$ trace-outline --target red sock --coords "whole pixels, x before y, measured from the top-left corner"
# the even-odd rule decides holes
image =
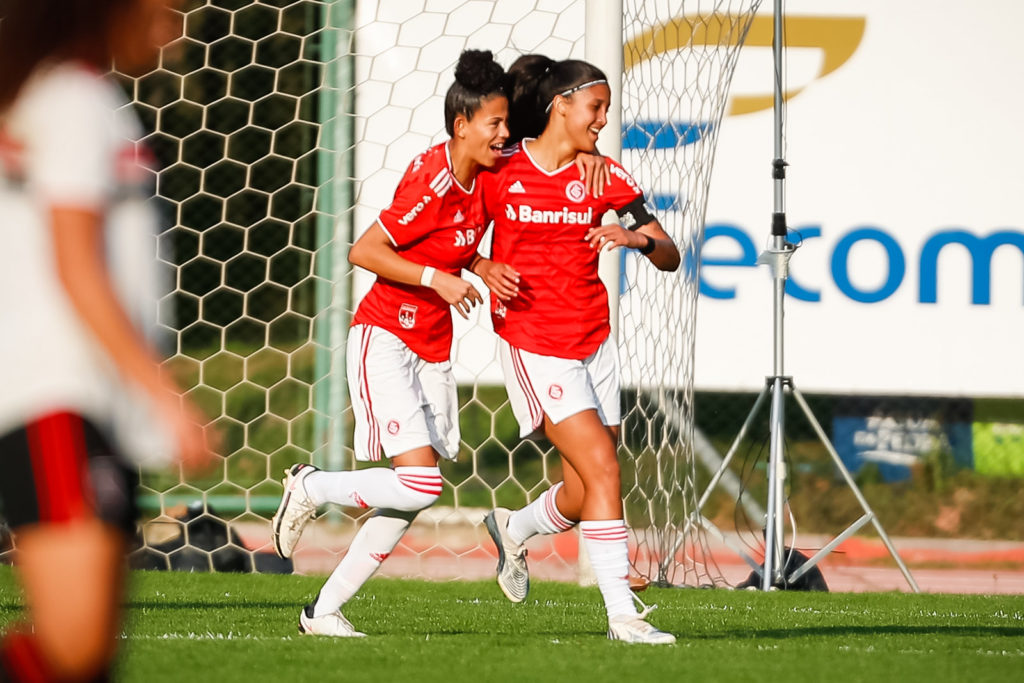
[[[17,631],[10,631],[4,637],[0,646],[0,680],[12,683],[47,683],[55,679],[49,675],[45,660],[39,650],[35,639],[30,635]]]

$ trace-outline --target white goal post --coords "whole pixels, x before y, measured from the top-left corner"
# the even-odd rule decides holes
[[[171,226],[159,237],[158,255],[178,285],[162,302],[160,322],[175,340],[166,365],[224,433],[224,464],[211,476],[144,475],[141,500],[149,519],[145,544],[153,549],[175,533],[177,506],[195,502],[199,510],[227,521],[238,534],[226,540],[252,557],[270,550],[268,519],[277,504],[282,469],[297,461],[335,469],[354,467],[343,351],[348,321],[371,278],[347,265],[347,248],[389,202],[401,173],[413,155],[444,138],[442,104],[457,57],[466,48],[490,49],[505,66],[526,52],[589,59],[621,82],[599,144],[603,153],[620,158],[645,189],[664,226],[687,256],[677,274],[657,273],[633,253],[614,254],[601,269],[611,294],[623,375],[624,418],[621,457],[634,569],[647,581],[695,585],[719,581],[697,531],[683,538],[684,522],[695,506],[692,378],[697,288],[696,271],[715,144],[736,57],[760,0],[404,0],[398,3],[351,0],[185,0],[184,35],[154,73],[123,81],[150,132],[145,139],[161,161],[157,200]],[[440,503],[421,514],[382,571],[409,576],[472,578],[489,576],[495,562],[480,519],[492,505],[520,507],[557,480],[558,456],[548,447],[520,441],[502,385],[485,305],[466,323],[457,318],[453,360],[459,382],[463,444],[458,463],[441,465],[447,488]],[[302,572],[329,572],[348,544],[363,511],[332,510],[308,528],[294,560]],[[573,539],[547,538],[531,541],[531,569],[537,578],[574,579],[578,549]],[[215,568],[215,552],[198,547]]]

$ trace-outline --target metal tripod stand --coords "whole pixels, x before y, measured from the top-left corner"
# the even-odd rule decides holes
[[[783,325],[786,282],[788,278],[788,264],[796,247],[787,240],[784,187],[786,162],[783,157],[783,25],[782,0],[774,0],[773,46],[774,68],[774,158],[772,164],[774,195],[770,246],[759,255],[758,263],[770,267],[773,283],[773,374],[769,376],[746,420],[724,459],[699,500],[691,522],[712,532],[728,544],[725,535],[700,513],[721,478],[766,399],[770,395],[770,440],[768,468],[768,488],[765,527],[765,549],[763,566],[741,549],[729,545],[760,575],[762,591],[790,585],[819,563],[825,556],[870,521],[914,592],[919,592],[918,586],[802,395],[795,386],[792,379],[784,374],[784,332]],[[826,448],[846,483],[858,500],[864,514],[789,575],[785,575],[783,509],[786,472],[783,454],[785,442],[784,405],[787,391],[796,400],[820,441]]]

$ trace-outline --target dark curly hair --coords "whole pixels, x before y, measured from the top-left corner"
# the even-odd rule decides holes
[[[508,97],[508,77],[503,67],[495,61],[491,52],[484,50],[467,50],[462,52],[455,69],[455,80],[446,93],[444,110],[446,131],[450,136],[454,134],[454,120],[460,114],[469,120],[480,107],[483,101],[494,96]]]
[[[0,112],[12,103],[25,82],[38,66],[50,60],[79,59],[101,69],[109,68],[111,57],[108,42],[111,25],[117,15],[139,0],[0,0]]]

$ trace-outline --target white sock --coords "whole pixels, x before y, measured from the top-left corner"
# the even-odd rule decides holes
[[[558,509],[556,502],[556,495],[559,489],[563,486],[563,482],[559,482],[544,492],[535,500],[524,507],[512,513],[508,522],[508,530],[509,536],[516,544],[521,544],[533,536],[539,534],[551,534],[565,531],[573,527],[576,523],[566,518]]]
[[[333,503],[345,506],[384,508],[408,511],[420,510],[430,506],[440,495],[443,484],[439,468],[435,467],[397,467],[390,469],[378,467],[352,471],[333,472],[323,471],[313,472],[304,479],[305,490],[315,504]]]
[[[394,549],[415,517],[417,512],[380,510],[366,521],[357,533],[346,554],[322,587],[314,604],[313,616],[318,617],[335,612],[356,593],[373,574]]]
[[[594,574],[605,603],[608,619],[619,616],[636,614],[628,579],[629,562],[628,557],[628,536],[624,521],[620,520],[581,521],[579,525],[586,550],[589,556]]]

